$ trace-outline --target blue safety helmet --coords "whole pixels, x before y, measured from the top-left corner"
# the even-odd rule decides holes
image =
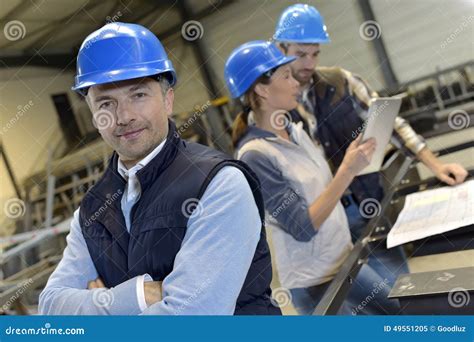
[[[323,18],[315,7],[305,4],[294,4],[296,5],[289,6],[281,15],[277,23],[273,39],[278,42],[299,43],[303,44],[308,43],[329,43],[330,41]]]
[[[294,61],[297,57],[286,57],[275,45],[270,42],[262,41],[251,41],[240,46],[235,49],[227,60],[224,73],[226,83],[232,98],[237,98],[245,94],[255,81],[262,75],[283,65]]]
[[[176,74],[172,64],[159,40],[151,31],[140,25],[116,22],[106,25],[87,36],[80,48],[77,58],[77,73],[73,90],[85,95],[88,88],[92,86],[136,78],[163,74],[169,81],[172,86],[176,83]]]

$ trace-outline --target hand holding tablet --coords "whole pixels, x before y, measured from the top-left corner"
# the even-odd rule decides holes
[[[376,141],[376,148],[371,161],[369,165],[360,171],[358,175],[367,174],[380,171],[383,162],[385,149],[390,140],[393,130],[396,116],[398,115],[401,104],[401,98],[377,98],[372,101],[369,109],[368,118],[364,123],[361,141],[365,141],[370,138],[374,138]]]

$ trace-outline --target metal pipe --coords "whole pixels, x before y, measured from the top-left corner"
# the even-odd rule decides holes
[[[209,64],[212,57],[208,53],[209,50],[206,45],[205,39],[206,39],[204,34],[203,37],[190,42],[194,47],[193,51],[198,62],[200,71],[206,83],[206,88],[212,100],[221,97],[221,89],[224,89],[218,83]],[[222,118],[225,118],[225,112],[220,105],[216,110],[213,110],[214,107],[208,108],[206,112],[207,117],[212,130],[213,143],[217,148],[226,152],[231,153],[232,148],[230,138],[225,129]],[[183,22],[191,20],[195,15],[188,0],[179,1],[179,7]]]
[[[8,157],[4,148],[3,144],[0,142],[0,153],[3,157],[4,163],[15,191],[16,195],[18,199],[22,199],[21,192],[19,187],[15,176]]]
[[[382,217],[382,214],[390,203],[395,190],[393,190],[386,195],[382,201],[380,214],[371,219],[359,238],[356,242],[352,250],[339,271],[332,281],[313,313],[313,315],[335,315],[345,299],[350,289],[352,282],[357,276],[358,273],[369,253],[369,248],[370,236],[377,226]],[[394,184],[398,184],[407,172],[413,160],[407,156],[394,178]]]
[[[382,217],[382,215],[391,204],[392,199],[400,197],[419,190],[421,186],[433,186],[440,183],[435,177],[417,183],[401,187],[397,186],[387,193],[382,201],[380,215],[372,218],[358,240],[355,244],[353,249],[332,281],[312,315],[335,315],[345,299],[351,287],[351,282],[357,275],[363,262],[366,258],[368,254],[369,243],[372,242],[371,236],[378,226],[378,224]],[[412,158],[407,156],[395,176],[393,184],[399,184],[409,169],[414,163]],[[456,145],[439,151],[438,153],[444,155],[472,147],[472,142]],[[470,177],[474,177],[474,170],[469,170]],[[376,240],[380,243],[386,240],[383,238]]]
[[[371,40],[375,49],[376,54],[386,83],[389,90],[394,90],[398,88],[399,84],[391,63],[391,61],[386,49],[382,36],[381,36]],[[358,2],[365,20],[368,21],[376,21],[376,19],[371,6],[369,0],[359,0]]]

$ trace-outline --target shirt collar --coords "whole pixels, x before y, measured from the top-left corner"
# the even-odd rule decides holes
[[[164,139],[156,148],[141,160],[135,165],[132,168],[128,169],[126,167],[123,163],[119,157],[118,160],[118,164],[117,166],[119,174],[124,178],[127,179],[129,174],[134,174],[147,165],[152,159],[158,155],[158,154],[162,149],[167,139]]]
[[[314,81],[312,76],[310,82],[301,90],[299,98],[301,100],[298,102],[302,103],[308,101],[308,96],[310,91],[313,90]]]

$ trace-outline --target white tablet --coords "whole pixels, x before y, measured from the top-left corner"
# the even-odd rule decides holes
[[[380,171],[383,162],[385,149],[390,140],[393,131],[395,119],[399,112],[401,104],[401,98],[379,98],[372,100],[369,109],[367,120],[363,123],[362,142],[370,138],[375,138],[376,142],[376,149],[370,164],[359,173],[359,175],[367,174]]]

